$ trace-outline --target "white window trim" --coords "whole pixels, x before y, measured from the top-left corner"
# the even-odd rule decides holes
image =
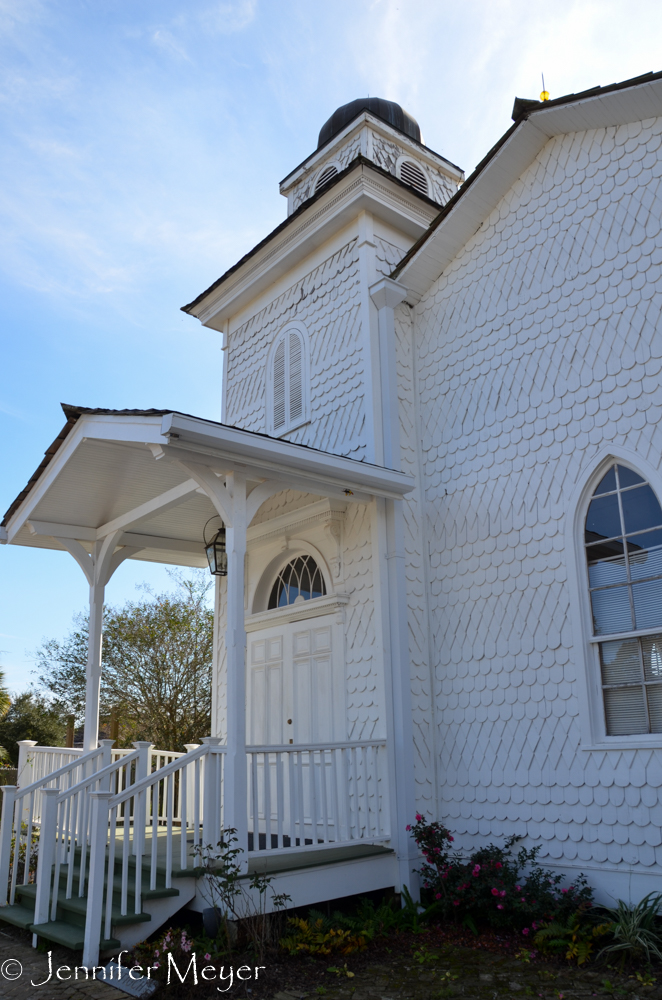
[[[303,539],[288,539],[286,547],[273,558],[263,567],[249,603],[253,614],[272,615],[279,619],[286,613],[292,613],[292,608],[301,609],[309,605],[315,607],[336,596],[331,571],[326,559],[318,547]],[[304,555],[310,555],[318,565],[324,581],[326,592],[323,598],[311,599],[298,605],[288,605],[282,608],[268,609],[267,606],[270,594],[278,575],[286,565],[298,557]]]
[[[301,322],[290,322],[279,331],[272,344],[267,357],[266,374],[266,423],[267,433],[280,438],[310,422],[309,405],[309,337],[306,327]],[[291,332],[297,332],[301,338],[302,348],[302,412],[300,417],[293,421],[288,421],[278,429],[274,428],[273,413],[274,408],[273,387],[273,367],[274,357],[279,345],[286,341]]]
[[[401,172],[402,163],[410,162],[416,165],[422,171],[427,183],[427,197],[431,199],[432,184],[429,172],[425,165],[421,162],[413,155],[400,155],[396,161],[395,169],[396,177],[404,183],[408,182],[402,181]],[[406,185],[409,187],[412,185]],[[416,190],[414,187],[412,190]]]
[[[596,636],[593,632],[584,537],[585,518],[593,492],[611,464],[616,462],[643,476],[650,484],[658,497],[662,499],[662,472],[641,456],[632,450],[612,446],[603,449],[582,471],[574,488],[567,498],[566,550],[570,555],[568,569],[568,585],[575,657],[577,691],[579,696],[580,750],[627,750],[662,747],[662,733],[627,736],[610,736],[606,734],[598,644],[622,636],[635,636],[659,633],[662,628],[642,629],[631,632]]]

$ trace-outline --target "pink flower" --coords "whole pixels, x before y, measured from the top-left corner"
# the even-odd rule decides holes
[[[566,894],[568,891],[568,889],[564,888],[562,889],[561,890],[562,894]]]
[[[154,963],[153,968],[158,968],[160,967],[160,963],[158,961]]]
[[[492,888],[491,892],[493,896],[498,896],[499,894],[499,890],[495,888]]]
[[[423,819],[422,815],[418,813],[416,813],[416,821],[419,822]]]
[[[458,906],[459,905],[459,901],[455,900],[457,901],[453,901],[453,905],[456,906]]]
[[[525,901],[525,897],[521,897],[521,902],[524,903]]]
[[[205,961],[209,961],[211,959],[211,955],[208,953],[206,953],[204,957]]]
[[[496,909],[503,910],[504,908],[502,904],[498,904]]]
[[[160,953],[158,949],[155,949],[154,955],[156,956],[154,957],[159,957]]]
[[[454,842],[454,837],[453,837],[449,835],[448,838],[448,839],[450,842]]]
[[[495,864],[495,868],[498,869],[502,868],[502,864],[498,862]]]
[[[411,825],[407,825],[406,827],[406,831],[411,831]]]
[[[441,893],[437,893],[435,897],[436,899],[440,899],[441,897]]]
[[[506,896],[506,890],[502,890],[500,893],[501,898]]]
[[[521,931],[524,936],[528,936],[529,932],[529,928],[525,928]]]
[[[521,890],[521,886],[520,885],[516,885],[515,887],[515,891],[518,892],[522,891]]]

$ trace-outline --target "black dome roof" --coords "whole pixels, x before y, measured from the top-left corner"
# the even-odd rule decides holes
[[[350,122],[365,110],[369,112],[415,140],[421,142],[421,135],[420,128],[415,119],[411,116],[397,103],[373,97],[369,97],[352,101],[338,108],[325,123],[320,131],[318,141],[318,149],[324,145]]]

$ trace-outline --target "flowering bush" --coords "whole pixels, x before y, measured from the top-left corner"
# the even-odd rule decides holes
[[[417,814],[415,823],[410,829],[426,860],[419,871],[423,887],[436,910],[469,923],[487,923],[495,928],[506,927],[518,929],[525,938],[534,936],[545,920],[566,920],[580,907],[586,909],[592,905],[592,892],[583,875],[579,875],[570,886],[561,888],[562,876],[545,869],[536,861],[540,848],[512,850],[521,837],[514,836],[507,839],[502,848],[492,844],[473,853],[468,859],[452,849],[453,838],[448,830],[439,822],[427,823],[424,816]]]

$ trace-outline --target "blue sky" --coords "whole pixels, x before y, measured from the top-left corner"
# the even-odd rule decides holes
[[[512,0],[333,0],[323,4],[300,0],[0,0],[0,506],[4,510],[24,485],[63,423],[59,402],[110,407],[169,407],[220,419],[220,340],[179,310],[285,217],[277,182],[315,148],[318,129],[338,105],[367,94],[398,101],[419,120],[426,143],[469,172],[508,126],[514,96],[537,97],[542,70],[552,97],[662,68],[662,5],[646,0],[562,0],[548,5]],[[87,599],[83,574],[67,554],[3,546],[0,552],[0,661],[14,691],[31,684],[32,654],[44,637],[62,636]],[[164,568],[134,562],[123,564],[107,590],[111,604],[137,597],[136,585],[169,586]]]

